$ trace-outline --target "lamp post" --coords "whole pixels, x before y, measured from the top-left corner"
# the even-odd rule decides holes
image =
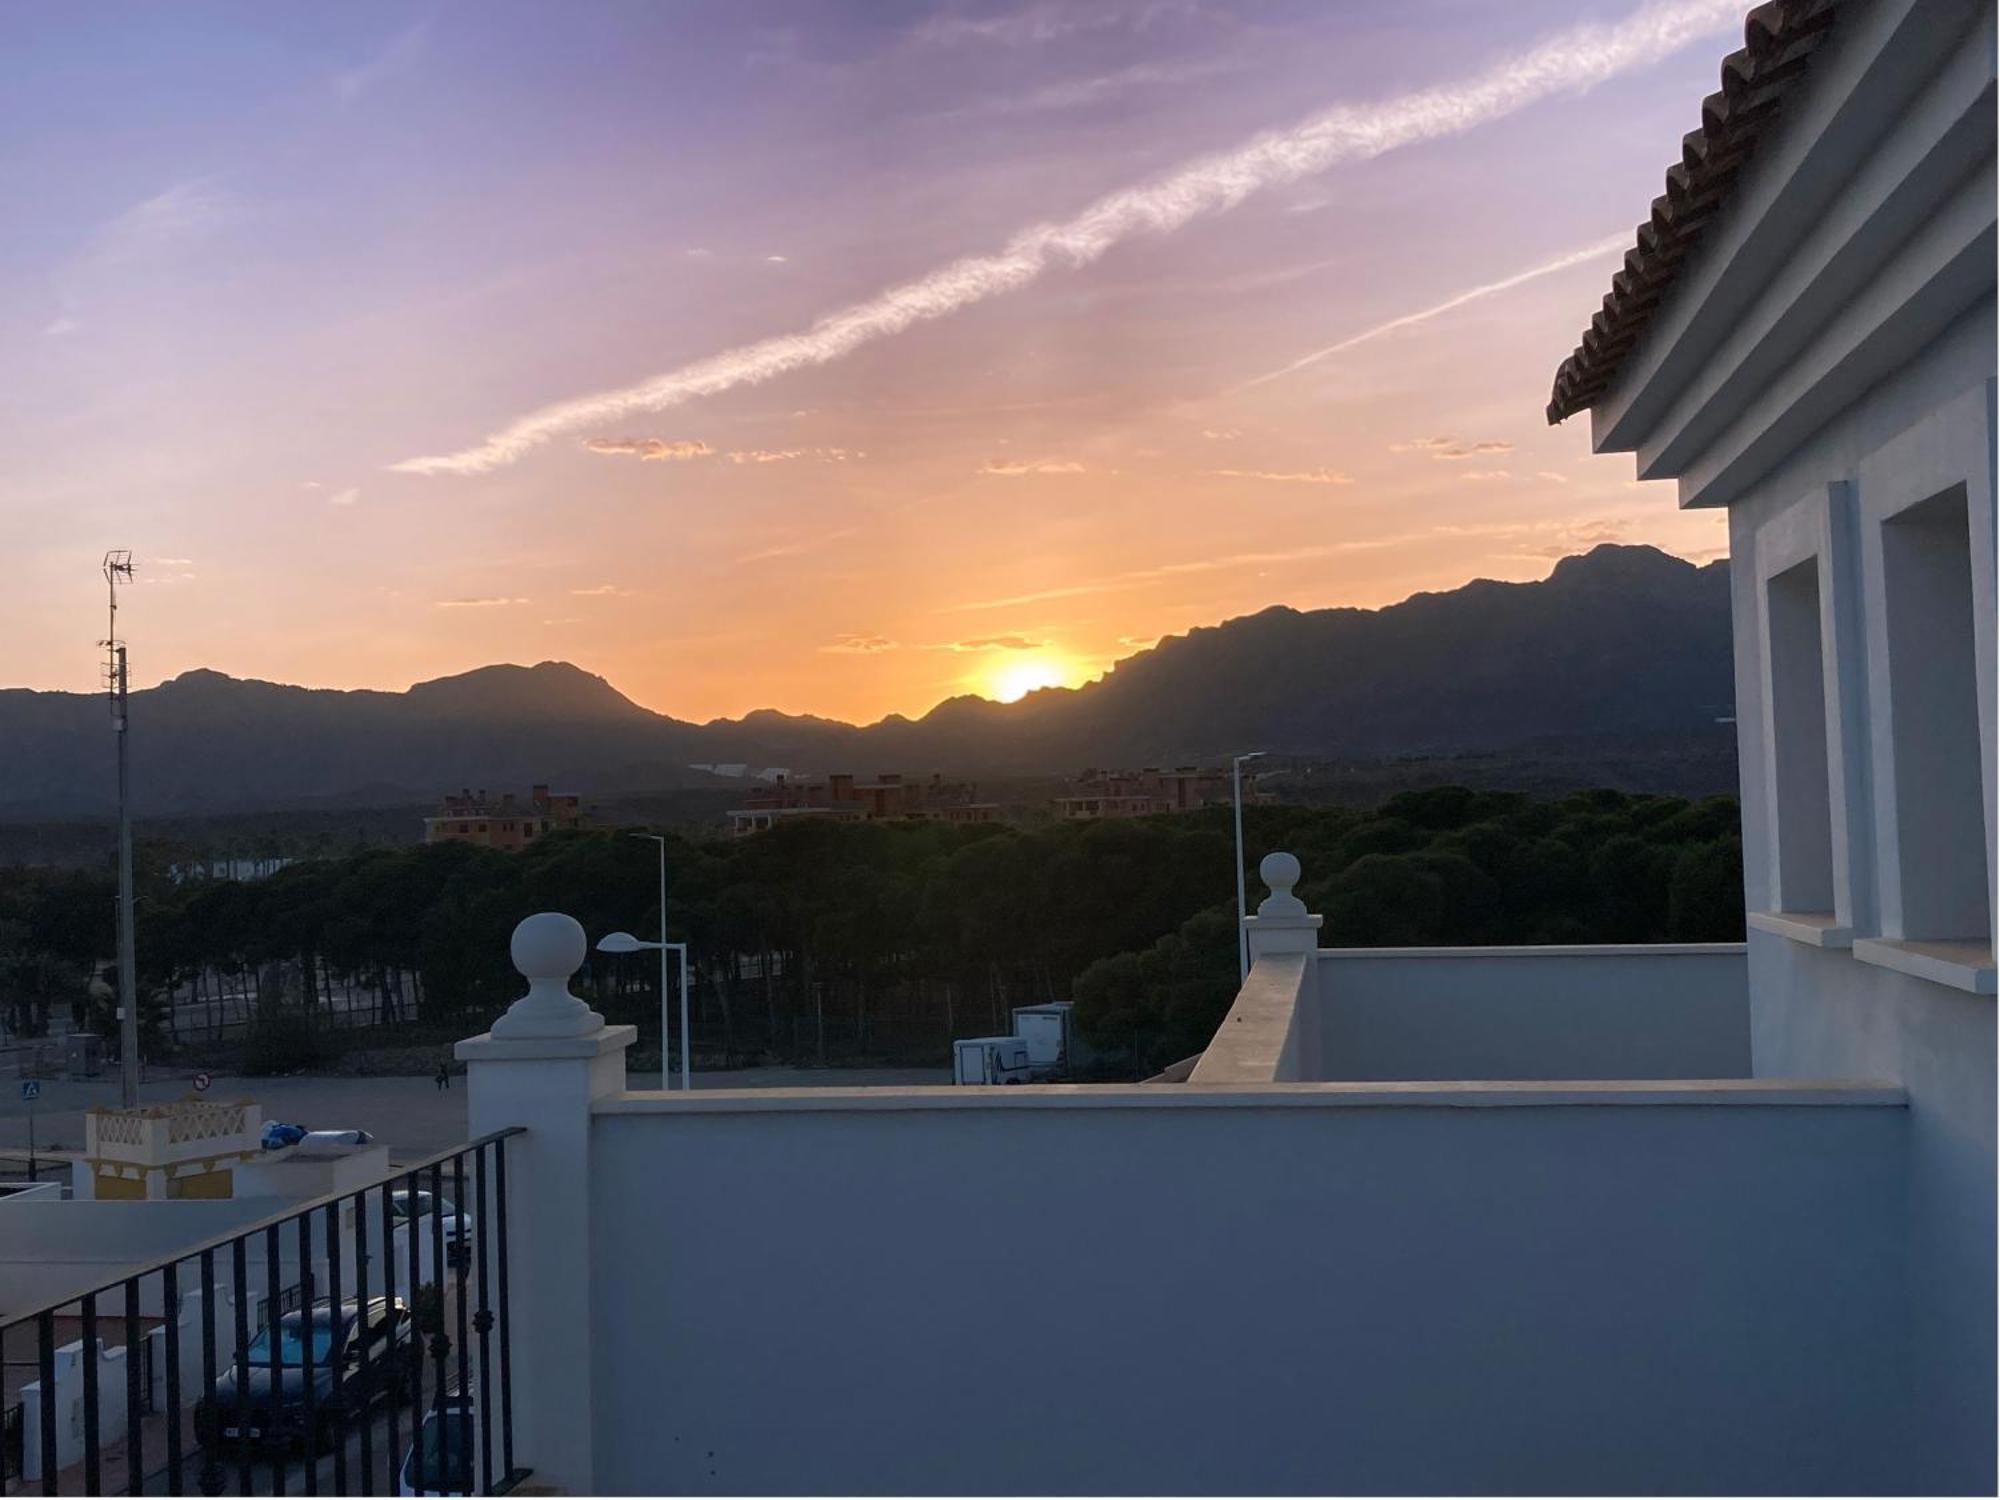
[[[1244,843],[1242,813],[1242,768],[1244,764],[1263,757],[1265,753],[1260,751],[1234,756],[1231,763],[1235,853],[1235,887],[1239,956],[1239,983],[1247,981],[1250,964],[1245,919],[1247,915],[1244,870]]]
[[[649,942],[622,931],[609,934],[598,943],[598,951],[610,953],[627,953],[657,950],[660,954],[661,1028],[663,1084],[670,1077],[666,1059],[668,1031],[667,955],[670,951],[678,954],[680,987],[680,1042],[682,1090],[691,1090],[688,971],[687,944],[666,942],[666,838],[660,835],[635,833],[629,836],[654,841],[658,847],[659,870],[660,942]]]
[[[598,951],[615,954],[658,950],[661,954],[661,978],[662,988],[661,1013],[664,1081],[670,1086],[671,1073],[666,1064],[665,1052],[668,1033],[668,1003],[666,995],[667,953],[677,953],[679,965],[681,1032],[681,1070],[683,1091],[690,1088],[688,1038],[688,969],[687,944],[641,940],[624,931],[610,933],[597,944]]]

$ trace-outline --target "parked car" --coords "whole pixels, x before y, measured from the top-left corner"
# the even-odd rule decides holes
[[[442,1215],[443,1236],[448,1246],[456,1246],[469,1241],[475,1225],[473,1216],[468,1212],[459,1209],[451,1199],[420,1189],[414,1196],[414,1217],[428,1232],[428,1215],[436,1208]],[[392,1211],[398,1223],[408,1221],[412,1215],[412,1195],[408,1189],[398,1189],[391,1194]]]
[[[447,1394],[426,1414],[397,1474],[399,1496],[470,1496],[475,1492],[474,1457],[477,1435],[474,1407],[469,1395]]]
[[[197,1403],[194,1417],[196,1436],[204,1446],[309,1444],[318,1449],[355,1416],[364,1414],[385,1397],[407,1397],[420,1377],[409,1311],[401,1298],[375,1297],[364,1306],[352,1299],[335,1308],[329,1299],[284,1315],[258,1332],[245,1357],[219,1376],[209,1394]],[[308,1359],[311,1367],[312,1418],[309,1427],[306,1404]]]

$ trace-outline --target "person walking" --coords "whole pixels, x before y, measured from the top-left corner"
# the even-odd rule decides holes
[[[446,1062],[440,1061],[435,1076],[436,1089],[441,1092],[448,1091],[450,1084],[449,1066]]]

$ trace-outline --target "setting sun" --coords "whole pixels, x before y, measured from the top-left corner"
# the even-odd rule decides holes
[[[979,690],[982,695],[1002,703],[1016,702],[1029,693],[1043,688],[1076,685],[1084,675],[1080,666],[1070,658],[1055,653],[1039,652],[1030,655],[1000,662],[982,676]]]

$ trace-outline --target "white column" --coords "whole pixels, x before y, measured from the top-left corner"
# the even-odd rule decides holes
[[[1259,904],[1255,915],[1244,920],[1250,959],[1253,968],[1260,958],[1294,953],[1317,954],[1323,917],[1310,913],[1292,891],[1302,874],[1298,859],[1288,852],[1273,852],[1260,861],[1259,874],[1270,892]],[[1300,1005],[1311,1020],[1302,1030],[1300,1062],[1304,1078],[1319,1078],[1321,1062],[1318,1015],[1321,1002],[1318,962],[1308,962],[1300,993]]]
[[[588,946],[581,926],[565,914],[541,913],[522,920],[512,936],[511,957],[530,988],[484,1035],[458,1042],[454,1054],[467,1064],[469,1129],[474,1138],[515,1125],[527,1131],[507,1142],[511,1365],[516,1461],[534,1471],[536,1483],[570,1494],[596,1493],[592,1455],[592,1377],[591,1108],[593,1101],[625,1087],[624,1051],[637,1038],[634,1026],[610,1026],[568,991],[568,980],[583,963]]]

